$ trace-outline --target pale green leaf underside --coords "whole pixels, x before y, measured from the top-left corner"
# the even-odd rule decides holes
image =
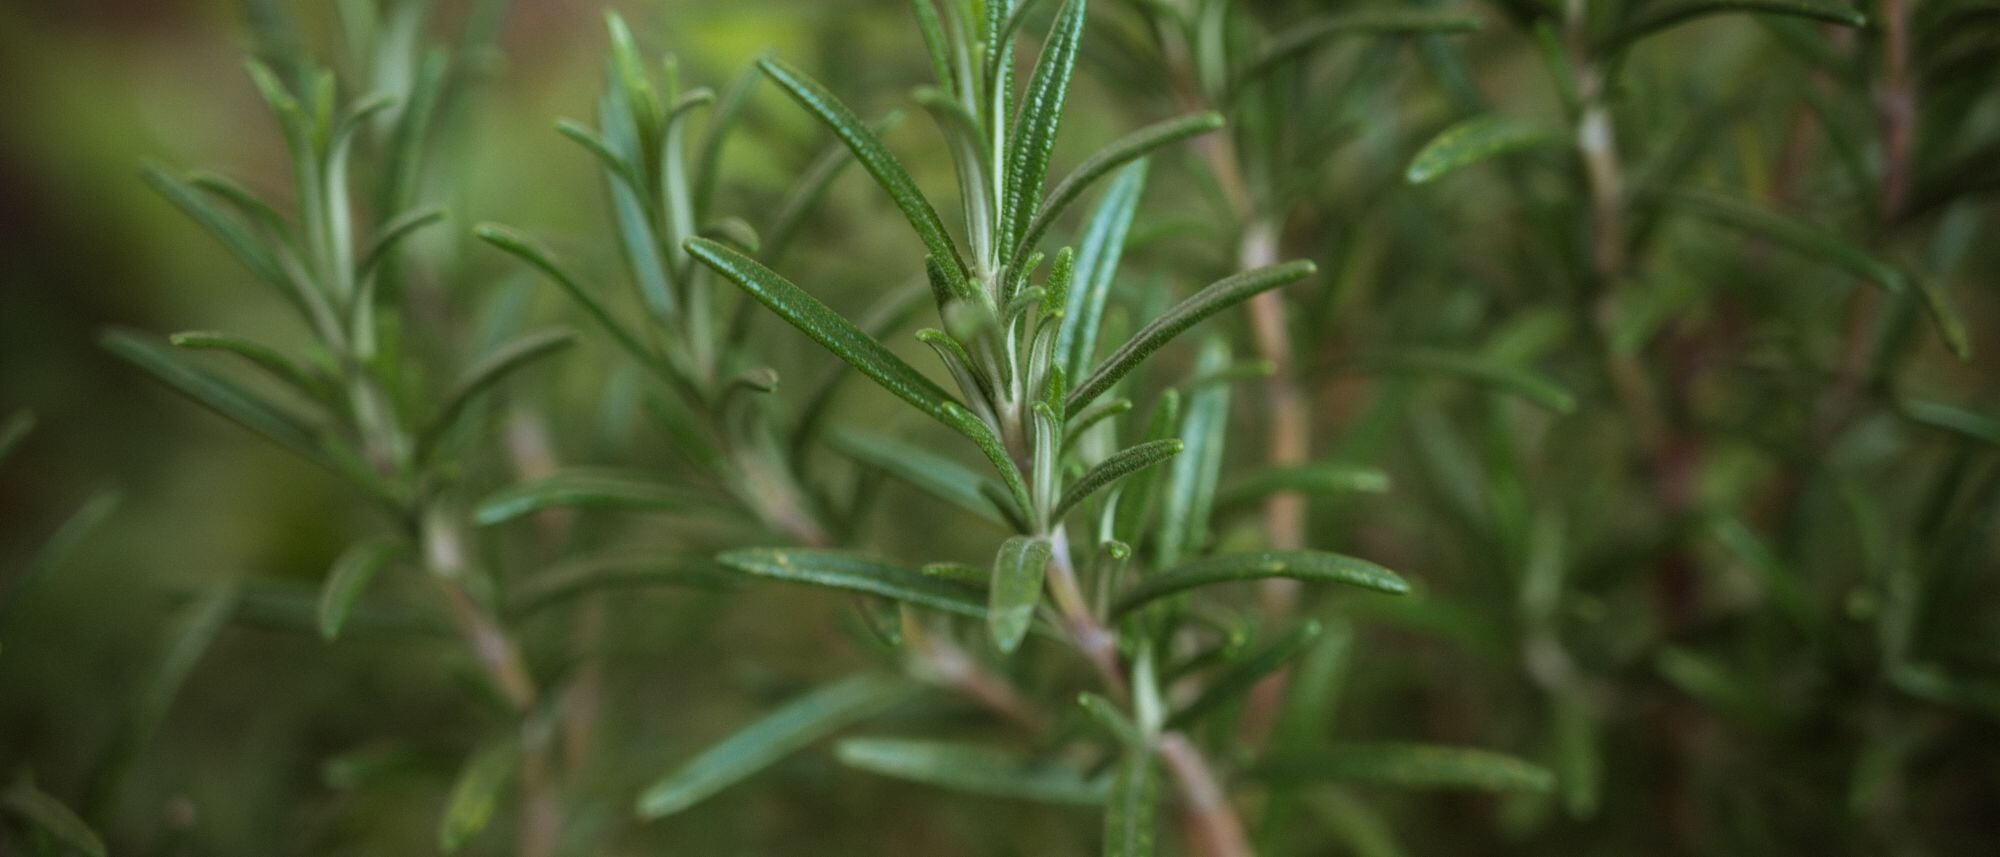
[[[1105,778],[1089,778],[1082,770],[1054,761],[1030,760],[1002,750],[954,742],[912,739],[858,738],[840,742],[836,752],[843,763],[865,771],[982,796],[1062,804],[1097,805],[1106,801],[1109,783]]]
[[[650,786],[637,801],[637,812],[644,818],[658,818],[679,812],[754,774],[781,759],[852,724],[886,710],[910,695],[912,686],[895,677],[863,673],[798,697],[700,754],[685,765]]]

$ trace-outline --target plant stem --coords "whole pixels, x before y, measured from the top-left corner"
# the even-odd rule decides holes
[[[1047,576],[1047,583],[1073,642],[1118,697],[1123,700],[1130,694],[1119,660],[1116,636],[1098,621],[1082,592],[1070,553],[1065,527],[1059,524],[1047,535],[1052,547]]]
[[[1252,857],[1254,851],[1236,814],[1207,761],[1183,732],[1170,732],[1160,735],[1158,752],[1178,784],[1182,797],[1194,852],[1205,857]]]

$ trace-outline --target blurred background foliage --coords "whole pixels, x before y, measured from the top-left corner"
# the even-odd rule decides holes
[[[1804,219],[1844,246],[1892,260],[1953,303],[1972,357],[1954,357],[1920,294],[1883,295],[1814,248],[1633,203],[1618,264],[1602,265],[1573,149],[1530,149],[1420,185],[1404,181],[1412,156],[1451,122],[1488,111],[1560,129],[1571,120],[1528,21],[1542,3],[1469,3],[1486,25],[1466,37],[1351,40],[1327,49],[1282,93],[1276,124],[1236,126],[1243,144],[1289,256],[1317,260],[1322,275],[1287,292],[1298,373],[1311,404],[1313,457],[1382,467],[1389,492],[1313,503],[1306,541],[1395,567],[1423,589],[1410,604],[1310,599],[1303,608],[1357,632],[1331,735],[1500,747],[1556,771],[1554,795],[1501,798],[1354,788],[1320,795],[1275,838],[1306,854],[1993,854],[2000,841],[2000,597],[1993,530],[2000,494],[1993,199],[2000,128],[2000,17],[1982,2],[1879,2],[1909,17],[1912,64],[1896,78],[1880,24],[1855,31],[1716,15],[1650,39],[1621,60],[1609,101],[1636,199],[1696,187]],[[289,38],[320,58],[341,55],[330,3],[28,0],[0,10],[0,410],[33,409],[38,422],[0,475],[0,777],[23,773],[91,818],[117,854],[359,854],[428,852],[451,783],[479,731],[505,719],[476,689],[461,650],[395,618],[331,644],[273,621],[230,621],[175,688],[176,653],[213,586],[309,591],[370,517],[340,483],[176,399],[96,347],[102,327],[251,329],[280,342],[306,333],[135,174],[142,162],[210,166],[282,199],[287,159],[240,59]],[[758,586],[734,592],[620,595],[601,609],[605,696],[569,831],[577,853],[1089,854],[1095,814],[934,793],[855,773],[808,753],[688,813],[638,825],[627,809],[640,786],[774,702],[863,662],[838,600]],[[487,41],[468,45],[427,193],[453,210],[418,250],[440,301],[464,312],[425,331],[453,338],[510,295],[538,318],[575,321],[572,308],[468,233],[484,219],[522,226],[592,270],[615,272],[601,180],[588,155],[550,130],[553,117],[591,115],[606,49],[596,1],[512,0]],[[616,3],[649,48],[679,53],[685,79],[718,88],[767,49],[812,72],[870,117],[900,106],[929,69],[905,3],[891,0]],[[791,252],[793,276],[850,314],[920,274],[908,231],[858,172],[838,180]],[[1159,156],[1120,289],[1190,288],[1234,269],[1237,225],[1189,149]],[[559,459],[580,463],[671,462],[664,434],[602,409],[633,369],[595,336],[513,398],[548,421]],[[1096,2],[1056,170],[1129,129],[1180,110],[1159,76],[1123,48],[1145,39],[1133,3]],[[768,211],[824,143],[818,128],[766,85],[725,153],[721,212]],[[892,556],[985,562],[998,533],[889,485],[859,541]],[[887,137],[926,189],[950,186],[951,163],[926,122],[903,121]],[[756,319],[760,347],[783,379],[812,378],[824,358],[771,318]],[[105,516],[30,593],[7,590],[79,508]],[[1404,3],[1237,1],[1238,13],[1278,36],[1313,14]],[[1907,172],[1894,190],[1881,107],[1913,92]],[[1236,408],[1232,461],[1263,459],[1258,386]],[[888,397],[851,383],[835,417],[876,427]],[[685,544],[646,518],[616,518],[614,538],[666,551]],[[447,41],[495,4],[440,2],[433,29]],[[1257,544],[1255,515],[1217,520],[1218,543]],[[509,824],[504,820],[473,848],[501,854]],[[896,432],[935,435],[907,414]]]

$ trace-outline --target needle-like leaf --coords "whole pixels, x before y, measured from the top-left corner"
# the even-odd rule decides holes
[[[912,687],[898,678],[864,673],[800,696],[717,744],[649,787],[636,802],[639,816],[654,819],[677,813],[752,775],[779,760],[850,725],[883,712],[911,695]]]
[[[1225,124],[1222,116],[1211,111],[1158,122],[1120,138],[1089,157],[1052,189],[1025,229],[1011,263],[1017,266],[1034,247],[1059,216],[1098,179],[1167,145],[1217,130]]]
[[[527,334],[500,346],[474,363],[445,396],[443,405],[421,435],[418,446],[418,459],[423,460],[442,438],[455,427],[471,403],[512,374],[540,359],[574,344],[575,334],[569,330],[553,329]]]
[[[376,538],[355,543],[342,552],[335,560],[322,586],[318,611],[318,621],[321,634],[327,640],[336,639],[354,607],[377,572],[403,553],[403,543],[390,538]]]
[[[1168,310],[1143,328],[1108,358],[1067,396],[1065,404],[1066,416],[1072,416],[1108,390],[1147,357],[1193,325],[1223,310],[1262,292],[1297,281],[1313,274],[1317,268],[1311,261],[1299,260],[1243,272],[1214,283]]]
[[[1031,217],[1039,207],[1084,24],[1087,0],[1065,0],[1039,57],[1013,127],[1000,229],[1002,258],[1013,259],[1030,249],[1019,245]]]
[[[1050,514],[1051,520],[1057,520],[1068,510],[1098,491],[1127,476],[1163,462],[1182,452],[1185,446],[1180,439],[1151,440],[1119,451],[1085,473],[1067,489]]]
[[[45,834],[51,842],[59,846],[56,853],[71,850],[89,857],[107,857],[107,848],[98,834],[69,807],[23,778],[0,793],[0,807]]]
[[[571,508],[665,511],[699,509],[714,504],[712,499],[675,485],[661,483],[642,474],[592,468],[575,468],[558,471],[540,478],[506,487],[486,496],[475,508],[474,521],[483,526],[497,525],[548,509]]]
[[[941,219],[904,168],[865,124],[844,104],[822,85],[803,72],[779,59],[767,57],[758,61],[760,67],[802,106],[819,118],[852,150],[856,159],[875,178],[905,215],[931,255],[943,265],[956,294],[962,298],[974,297],[963,258],[946,231]]]
[[[1157,829],[1155,817],[1158,800],[1159,774],[1151,748],[1143,745],[1128,748],[1120,760],[1117,775],[1113,783],[1105,813],[1102,856],[1107,857],[1151,857],[1155,852]]]
[[[1277,577],[1313,582],[1339,583],[1391,594],[1406,594],[1409,590],[1409,585],[1393,572],[1365,560],[1328,552],[1308,551],[1278,551],[1220,555],[1193,561],[1147,577],[1117,600],[1110,611],[1113,616],[1119,616],[1159,598],[1195,588],[1216,584]]]
[[[1447,128],[1423,146],[1413,158],[1405,172],[1406,181],[1416,184],[1427,183],[1455,170],[1500,155],[1538,147],[1559,144],[1562,138],[1558,133],[1538,123],[1506,116],[1482,115],[1463,120]]]
[[[1287,62],[1297,59],[1334,38],[1345,36],[1434,35],[1471,33],[1480,29],[1481,19],[1467,14],[1421,9],[1366,9],[1290,24],[1284,33],[1260,50],[1231,80],[1231,98]]]
[[[1084,772],[1057,761],[1032,760],[989,747],[945,741],[880,738],[858,738],[841,741],[836,751],[843,764],[874,773],[983,796],[1062,804],[1095,805],[1106,801],[1109,783],[1105,779],[1087,777]]]
[[[987,616],[986,593],[980,589],[924,574],[920,571],[847,552],[824,550],[773,548],[750,548],[727,551],[717,556],[717,561],[727,568],[758,577],[821,586],[874,595],[982,620]]]
[[[1594,48],[1595,52],[1608,55],[1617,53],[1646,37],[1698,18],[1718,14],[1739,12],[1788,16],[1852,27],[1861,27],[1867,24],[1866,16],[1852,8],[1823,0],[1681,0],[1681,2],[1654,2],[1641,7],[1639,12],[1612,33],[1600,40]]]
[[[1511,756],[1479,749],[1403,743],[1355,743],[1318,750],[1291,751],[1264,761],[1250,770],[1251,777],[1272,782],[1303,783],[1355,783],[1420,788],[1465,788],[1492,791],[1546,792],[1554,786],[1554,778],[1547,770]]]

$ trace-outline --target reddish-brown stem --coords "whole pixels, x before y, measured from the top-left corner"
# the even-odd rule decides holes
[[[1251,857],[1254,852],[1238,817],[1214,773],[1201,753],[1182,732],[1168,732],[1159,737],[1158,752],[1175,780],[1181,795],[1189,841],[1194,852],[1202,857]]]
[[[1093,666],[1117,698],[1125,699],[1129,692],[1125,676],[1120,665],[1116,635],[1099,622],[1084,596],[1071,558],[1065,528],[1059,524],[1048,536],[1052,549],[1047,569],[1046,583],[1075,646]]]
[[[1905,0],[1880,0],[1880,22],[1883,29],[1884,77],[1879,109],[1882,128],[1883,165],[1880,206],[1882,222],[1893,222],[1905,205],[1909,187],[1916,107],[1916,100],[1909,71],[1909,23]]]

